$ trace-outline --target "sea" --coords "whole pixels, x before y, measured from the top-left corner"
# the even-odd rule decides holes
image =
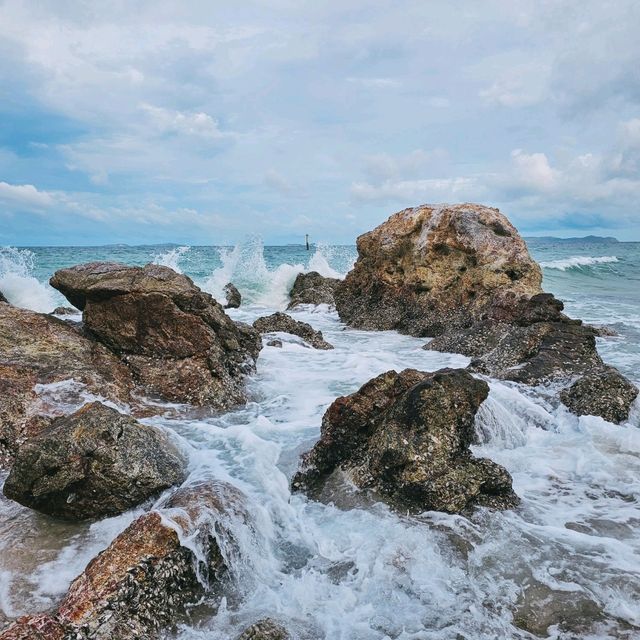
[[[321,330],[336,349],[327,352],[308,349],[298,338],[282,333],[283,348],[264,347],[248,384],[250,399],[247,405],[225,414],[196,413],[174,405],[146,422],[167,430],[189,456],[190,482],[213,477],[232,482],[248,495],[256,533],[247,536],[242,522],[231,523],[239,549],[219,539],[231,571],[224,592],[201,604],[162,637],[185,640],[233,640],[245,627],[266,616],[283,622],[298,639],[367,640],[575,639],[640,639],[640,404],[637,400],[627,424],[615,425],[593,416],[577,417],[556,401],[550,387],[533,388],[489,379],[490,394],[477,415],[475,455],[491,458],[509,470],[522,505],[499,513],[480,508],[468,516],[428,512],[415,517],[393,512],[383,504],[365,501],[347,489],[329,505],[289,492],[289,481],[302,454],[318,440],[323,413],[336,397],[350,393],[381,372],[411,367],[426,371],[469,364],[464,356],[422,350],[425,340],[388,331],[368,332],[347,328],[329,307],[299,309],[291,314]],[[228,311],[234,319],[248,321],[286,307],[290,288],[298,272],[315,270],[326,276],[343,277],[357,259],[355,246],[267,246],[253,236],[234,247],[194,246],[133,246],[0,248],[0,289],[13,304],[45,313],[66,302],[47,282],[56,269],[90,261],[109,260],[139,266],[153,261],[189,275],[201,288],[222,301],[224,284],[234,282],[244,298],[240,309]],[[640,385],[640,244],[595,238],[567,240],[528,238],[528,248],[544,269],[544,288],[563,300],[568,315],[614,329],[616,336],[597,339],[602,358]],[[49,609],[62,597],[74,577],[152,502],[117,517],[79,524],[56,521],[0,497],[0,628],[15,616]],[[64,383],[40,390],[52,401],[66,402]]]

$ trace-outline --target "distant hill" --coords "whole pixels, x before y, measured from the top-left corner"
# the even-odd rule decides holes
[[[591,242],[604,243],[619,243],[618,239],[614,237],[605,237],[592,235],[581,237],[574,237],[562,238],[551,236],[537,236],[525,237],[525,240],[529,241],[533,240],[538,241],[549,241],[567,243],[587,243]]]

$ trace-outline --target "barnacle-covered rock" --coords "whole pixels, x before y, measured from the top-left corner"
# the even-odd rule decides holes
[[[313,329],[313,327],[307,323],[295,320],[290,316],[281,312],[277,312],[272,315],[258,318],[253,324],[254,329],[261,334],[276,332],[283,332],[298,336],[314,348],[322,350],[329,350],[335,348],[325,340],[321,331]]]

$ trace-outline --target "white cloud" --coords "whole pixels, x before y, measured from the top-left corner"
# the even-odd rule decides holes
[[[208,114],[203,112],[189,112],[167,109],[147,104],[141,104],[140,109],[147,114],[154,128],[160,133],[174,133],[197,137],[207,140],[218,140],[232,136],[233,134],[221,131],[216,120]]]
[[[456,178],[386,181],[379,185],[374,185],[364,182],[353,183],[351,187],[351,197],[357,201],[380,202],[403,202],[409,204],[417,204],[425,202],[439,202],[444,200],[453,202],[480,199],[482,193],[482,189],[473,177],[454,177]]]
[[[45,209],[53,205],[55,201],[51,194],[45,191],[40,191],[34,186],[30,184],[17,185],[13,185],[6,182],[0,182],[0,200],[6,204],[14,206],[19,209],[24,208],[30,210],[38,210]]]
[[[520,186],[537,190],[551,190],[555,185],[558,178],[557,173],[550,165],[547,156],[543,153],[536,153],[528,154],[519,149],[515,149],[511,154],[514,167],[513,178],[513,182],[516,186]]]

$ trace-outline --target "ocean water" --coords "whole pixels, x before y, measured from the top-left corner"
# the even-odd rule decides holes
[[[171,431],[189,455],[191,475],[187,482],[213,476],[232,482],[248,494],[258,536],[246,537],[238,524],[239,552],[229,553],[232,573],[226,597],[200,606],[166,638],[228,640],[256,620],[268,616],[283,621],[296,638],[333,640],[551,638],[640,638],[640,408],[636,405],[627,424],[616,426],[594,417],[576,417],[552,400],[549,391],[489,380],[491,391],[476,420],[479,442],[473,452],[500,462],[510,471],[523,504],[507,512],[477,511],[469,518],[432,512],[409,518],[389,511],[384,505],[366,503],[347,490],[329,506],[289,492],[288,483],[301,454],[318,439],[322,414],[336,397],[352,392],[379,372],[410,367],[431,371],[446,366],[467,366],[467,357],[421,350],[424,340],[386,332],[364,332],[343,327],[334,311],[319,308],[296,311],[293,315],[321,329],[335,348],[332,352],[306,349],[297,338],[283,334],[283,349],[264,347],[255,374],[249,381],[250,403],[225,415],[195,415],[178,407],[147,421]],[[255,237],[236,247],[128,247],[0,249],[0,290],[15,304],[46,312],[65,301],[45,283],[57,268],[92,260],[118,260],[129,264],[162,263],[187,274],[220,300],[225,282],[233,281],[244,296],[243,306],[230,314],[245,321],[286,306],[288,291],[298,271],[314,270],[339,278],[348,271],[356,257],[355,246],[266,247]],[[564,300],[568,314],[615,328],[618,337],[597,340],[602,357],[640,384],[640,243],[570,242],[530,239],[530,251],[543,266],[545,288]],[[18,615],[48,609],[62,596],[71,581],[144,507],[88,525],[57,522],[0,498],[0,623]],[[40,392],[64,402],[64,384]]]

